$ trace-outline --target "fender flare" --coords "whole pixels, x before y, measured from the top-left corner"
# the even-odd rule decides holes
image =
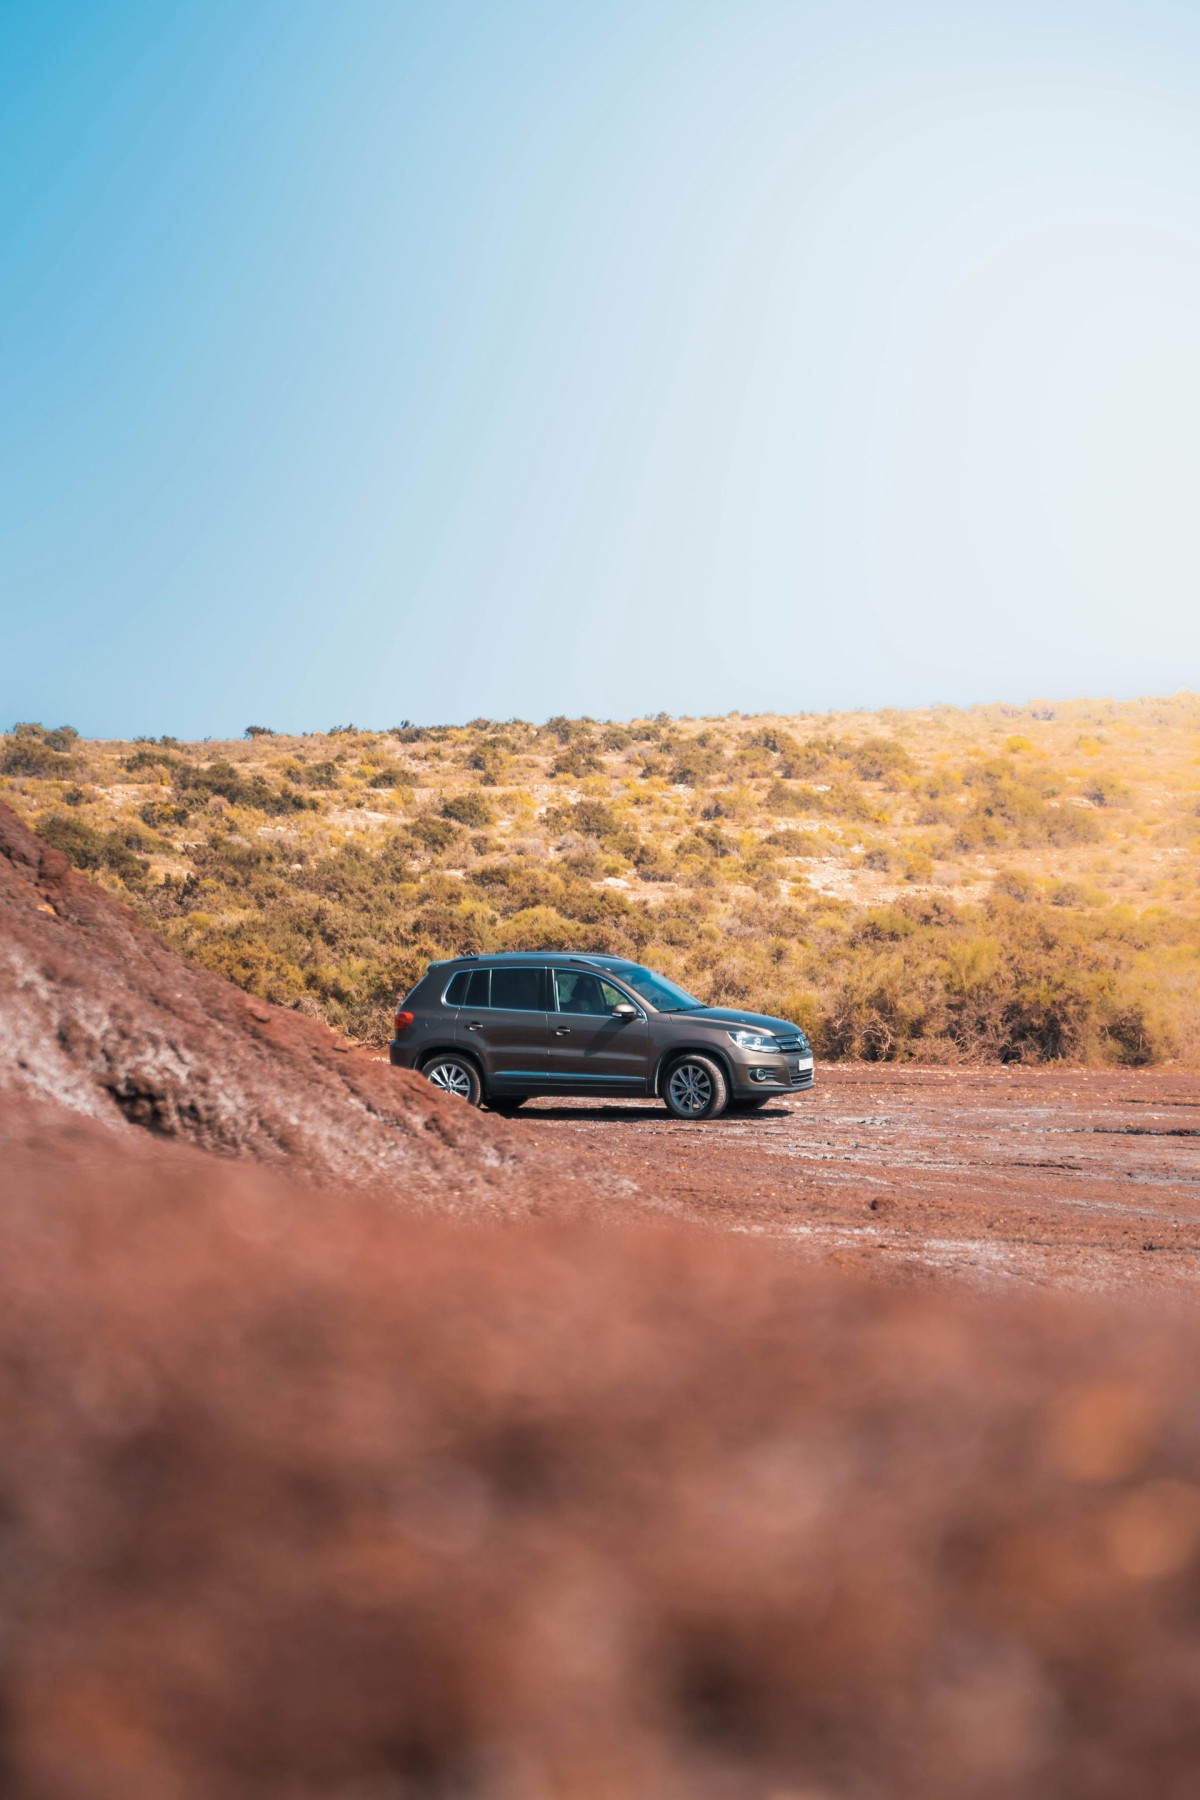
[[[652,1080],[652,1091],[657,1097],[662,1097],[665,1072],[677,1061],[692,1055],[703,1056],[718,1064],[724,1075],[730,1094],[735,1086],[731,1062],[724,1051],[703,1043],[684,1045],[672,1045],[663,1050],[654,1069]]]
[[[472,1050],[463,1048],[453,1042],[434,1045],[421,1052],[419,1059],[414,1066],[415,1072],[423,1073],[426,1067],[436,1058],[443,1055],[452,1054],[460,1057],[474,1067],[479,1078],[482,1090],[486,1092],[486,1082],[482,1065],[479,1058]]]

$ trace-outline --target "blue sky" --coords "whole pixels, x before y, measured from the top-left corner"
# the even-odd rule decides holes
[[[69,3],[7,1],[0,26],[0,726],[31,717],[101,735],[230,735],[252,721],[285,729],[587,712],[602,717],[1168,692],[1200,685],[1200,12],[1179,4],[781,4],[776,0],[553,4]]]

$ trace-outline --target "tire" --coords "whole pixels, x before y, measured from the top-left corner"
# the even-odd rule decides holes
[[[471,1106],[479,1106],[482,1090],[479,1074],[473,1062],[468,1058],[453,1052],[445,1052],[432,1055],[423,1066],[421,1072],[430,1083],[441,1092],[463,1099]]]
[[[501,1097],[488,1097],[487,1104],[489,1109],[498,1113],[503,1116],[508,1116],[516,1113],[525,1103],[527,1096],[505,1096]]]
[[[691,1054],[676,1059],[667,1072],[663,1084],[662,1097],[669,1112],[678,1119],[691,1121],[718,1117],[727,1109],[729,1096],[726,1078],[720,1066],[708,1056]]]

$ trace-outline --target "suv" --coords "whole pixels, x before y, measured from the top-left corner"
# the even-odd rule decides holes
[[[435,963],[398,1006],[389,1060],[395,1066],[418,1070],[440,1089],[506,1113],[538,1095],[660,1096],[674,1117],[690,1120],[712,1118],[731,1108],[750,1111],[781,1095],[814,1087],[813,1054],[802,1029],[783,1020],[726,1008],[706,1006],[667,979],[620,956],[538,952],[466,957]]]

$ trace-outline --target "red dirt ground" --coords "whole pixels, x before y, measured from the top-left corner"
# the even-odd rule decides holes
[[[911,1279],[939,1271],[975,1282],[1033,1281],[1089,1290],[1200,1286],[1200,1074],[1193,1070],[1105,1071],[1044,1068],[942,1069],[860,1065],[821,1067],[814,1093],[706,1124],[677,1123],[656,1103],[531,1102],[520,1116],[578,1165],[632,1179],[673,1210],[719,1228],[776,1237],[823,1259]]]

